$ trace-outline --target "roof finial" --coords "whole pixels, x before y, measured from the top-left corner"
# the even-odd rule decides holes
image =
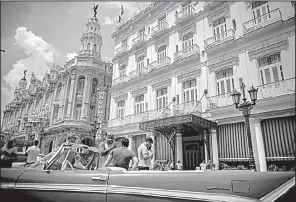
[[[26,78],[26,72],[29,70],[27,69],[25,70],[24,71],[24,78],[23,76],[22,80],[26,80],[25,76]]]
[[[97,11],[99,4],[95,5],[94,3],[94,7],[92,9],[94,12],[94,16],[96,19]]]

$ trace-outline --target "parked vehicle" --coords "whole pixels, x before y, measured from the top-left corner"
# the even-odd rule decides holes
[[[125,201],[146,202],[150,201],[157,202],[167,202],[178,201],[183,202],[194,201],[203,202],[207,201],[224,202],[238,202],[242,201],[249,202],[262,201],[269,202],[274,201],[278,202],[283,201],[290,201],[286,198],[295,191],[295,180],[294,173],[288,172],[263,172],[239,171],[141,171],[128,171],[122,168],[109,167],[96,169],[98,158],[98,149],[84,145],[69,143],[71,144],[64,144],[56,151],[49,154],[28,168],[13,168],[1,170],[1,185],[0,198],[7,198],[11,201],[51,202],[56,201],[61,202],[65,201],[78,202],[84,201],[121,202]]]

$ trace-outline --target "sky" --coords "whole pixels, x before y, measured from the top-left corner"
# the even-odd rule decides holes
[[[86,29],[86,23],[93,15],[93,2],[1,2],[1,49],[6,51],[1,53],[1,113],[5,107],[13,98],[13,93],[23,75],[23,70],[28,69],[27,76],[28,87],[30,77],[33,71],[37,78],[41,79],[53,64],[62,65],[78,53],[80,48],[80,39],[83,33]],[[135,12],[140,13],[139,7],[143,10],[152,3],[147,1],[147,2],[130,2],[98,2],[99,6],[97,12],[97,17],[101,25],[101,31],[103,42],[101,53],[103,61],[112,61],[114,50],[114,41],[111,36],[118,24],[118,14],[121,12],[121,4],[124,8],[123,21],[125,22],[131,18]]]

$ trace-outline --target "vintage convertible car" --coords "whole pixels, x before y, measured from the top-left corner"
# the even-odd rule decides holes
[[[63,144],[58,150],[49,154],[28,168],[13,168],[1,170],[1,186],[0,197],[8,200],[6,201],[26,201],[35,202],[40,201],[51,202],[55,201],[60,202],[102,201],[103,202],[128,202],[132,201],[139,202],[167,202],[178,201],[186,202],[190,201],[207,202],[211,201],[214,202],[241,202],[239,201],[252,202],[257,201],[266,202],[277,201],[275,202],[289,201],[292,194],[295,193],[295,180],[294,173],[284,172],[262,172],[240,171],[129,171],[120,168],[110,167],[97,169],[98,152],[96,148],[88,147],[84,145],[72,144]]]

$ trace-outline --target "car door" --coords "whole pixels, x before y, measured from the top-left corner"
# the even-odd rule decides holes
[[[54,202],[69,202],[67,201],[76,202],[86,201],[91,202],[105,202],[106,200],[107,181],[108,177],[108,172],[104,171],[69,170],[36,170],[30,169],[22,174],[18,180],[15,189],[18,193],[23,195],[31,201]]]

